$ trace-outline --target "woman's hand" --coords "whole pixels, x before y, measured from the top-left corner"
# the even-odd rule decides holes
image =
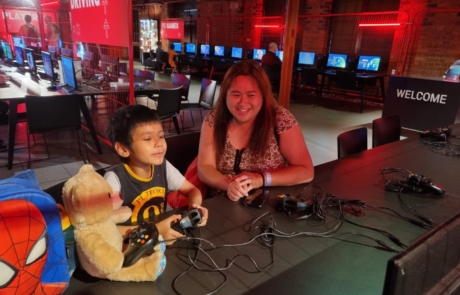
[[[243,172],[237,175],[236,175],[229,180],[229,182],[233,182],[232,181],[245,179],[245,177],[249,178],[252,182],[251,181],[252,188],[258,188],[263,186],[264,184],[264,180],[262,177],[261,173],[255,172]]]
[[[252,189],[253,189],[252,183],[252,179],[247,175],[241,175],[241,174],[231,179],[229,185],[228,183],[227,194],[231,201],[237,201],[241,198],[245,196],[248,196],[248,192]]]
[[[175,214],[163,220],[156,224],[158,230],[160,235],[162,235],[163,238],[166,242],[167,240],[166,245],[170,245],[174,243],[176,241],[173,239],[178,239],[184,236],[175,230],[171,228],[171,223],[175,220],[181,218],[181,215],[177,214]]]

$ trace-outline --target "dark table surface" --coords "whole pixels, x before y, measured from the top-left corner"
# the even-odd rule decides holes
[[[416,218],[403,210],[395,193],[384,190],[384,179],[380,172],[383,167],[397,167],[428,176],[447,190],[442,197],[402,194],[403,199],[422,214],[428,216],[436,223],[442,223],[460,210],[460,185],[458,181],[460,159],[433,152],[417,138],[408,139],[378,147],[341,160],[332,161],[315,167],[315,179],[311,184],[286,187],[270,187],[270,199],[261,209],[245,207],[224,197],[217,197],[205,200],[204,204],[209,210],[208,225],[201,230],[192,232],[217,245],[243,243],[248,241],[259,232],[245,232],[244,225],[266,212],[271,212],[276,222],[276,228],[284,232],[305,231],[318,233],[330,230],[338,223],[338,211],[331,209],[325,211],[327,216],[324,223],[318,224],[309,220],[295,220],[276,210],[276,195],[289,193],[295,196],[311,197],[321,187],[324,191],[343,198],[364,200],[367,205],[389,207],[406,216]],[[348,240],[314,237],[301,237],[277,240],[274,253],[274,264],[266,272],[248,273],[235,266],[226,271],[227,284],[216,294],[382,294],[387,261],[397,254],[377,249],[378,245],[372,240],[356,236],[344,235],[337,238]],[[189,267],[175,255],[186,254],[188,242],[180,241],[166,251],[167,265],[165,271],[155,282],[135,283],[113,282],[89,277],[83,270],[76,271],[65,294],[174,294],[172,287],[173,280]],[[409,245],[429,231],[388,215],[365,208],[363,216],[346,215],[348,219],[359,224],[378,228],[389,232],[401,240],[404,244]],[[177,281],[176,286],[179,294],[207,294],[216,288],[224,279],[218,272],[206,273],[192,270]],[[226,264],[226,259],[231,259],[238,253],[247,253],[262,267],[270,263],[270,251],[256,241],[246,246],[225,248],[209,252],[221,267]],[[338,233],[349,232],[363,234],[381,240],[398,250],[402,250],[385,236],[377,232],[344,223]],[[247,259],[239,258],[237,264],[253,271],[254,267]],[[454,135],[460,136],[460,125],[453,128]],[[209,263],[201,253],[199,258]],[[459,138],[453,138],[455,142],[460,143]],[[390,177],[397,178],[397,174]]]

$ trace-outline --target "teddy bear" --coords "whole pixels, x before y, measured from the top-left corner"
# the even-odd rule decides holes
[[[131,214],[130,209],[121,205],[123,200],[111,200],[112,189],[102,176],[95,171],[91,165],[87,164],[82,166],[78,173],[67,181],[63,188],[63,201],[66,212],[74,228],[74,233],[80,265],[92,276],[116,281],[154,281],[164,270],[166,259],[164,255],[165,244],[161,242],[154,246],[155,251],[152,255],[143,257],[129,267],[123,267],[124,255],[122,251],[123,238],[118,229],[116,224],[127,220]],[[159,240],[163,240],[160,235]]]

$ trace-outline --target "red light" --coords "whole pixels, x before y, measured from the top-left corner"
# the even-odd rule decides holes
[[[53,5],[58,4],[59,4],[59,1],[54,1],[56,2],[50,2],[41,4],[41,6]]]
[[[383,23],[385,24],[359,24],[359,27],[370,27],[387,26],[399,26],[402,24],[398,23],[385,23],[387,24]]]
[[[255,25],[256,28],[280,28],[283,26],[277,25]]]

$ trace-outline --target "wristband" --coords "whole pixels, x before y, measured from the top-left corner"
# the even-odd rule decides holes
[[[265,185],[265,178],[263,173],[259,171],[255,171],[261,175],[263,182],[262,187],[266,186]]]
[[[265,186],[269,187],[271,184],[271,176],[270,172],[266,171],[265,174]]]

